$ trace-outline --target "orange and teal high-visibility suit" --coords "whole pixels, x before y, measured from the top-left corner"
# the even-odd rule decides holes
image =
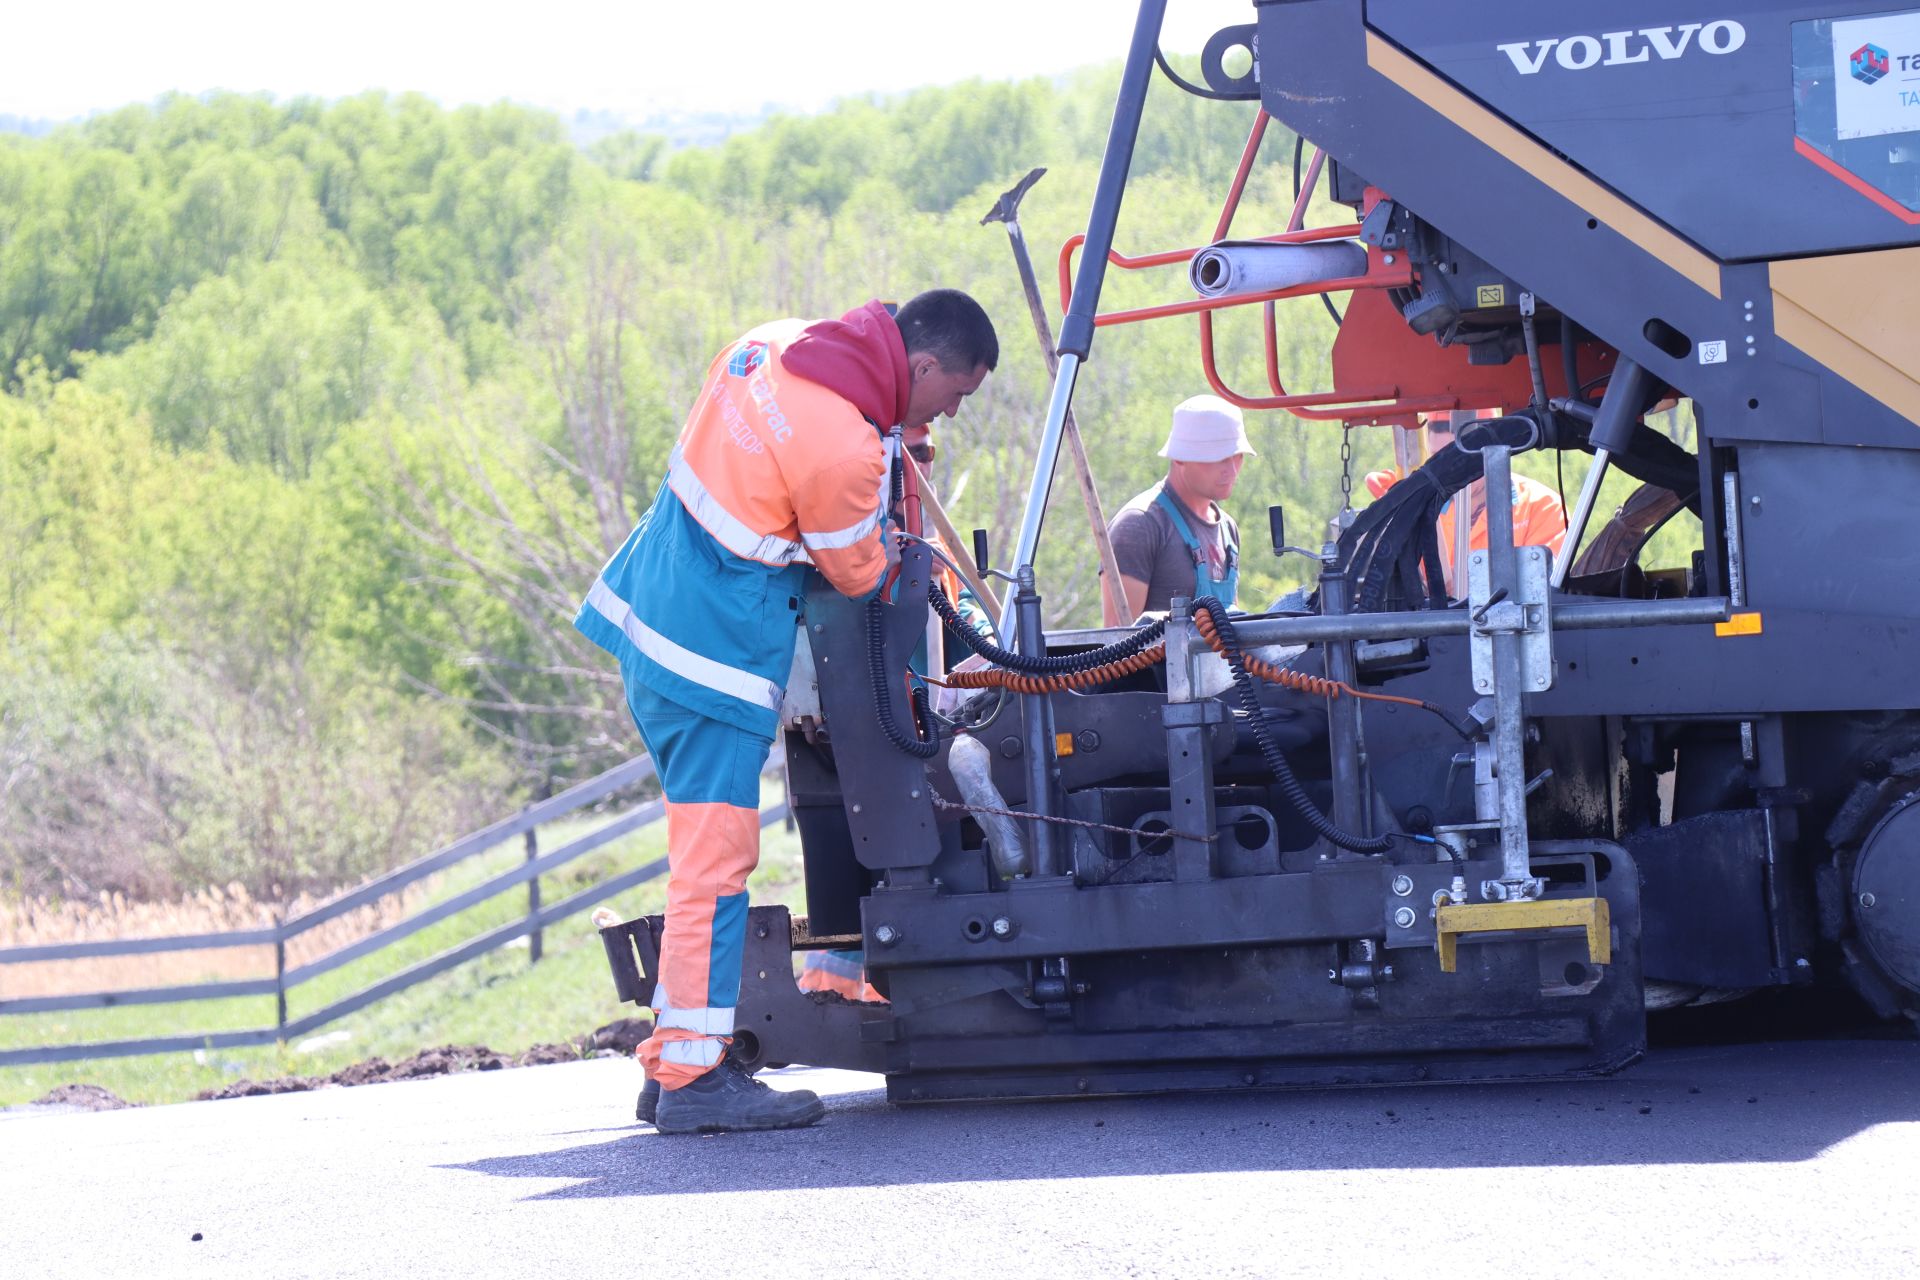
[[[795,647],[796,616],[809,572],[819,571],[842,593],[858,598],[876,591],[886,571],[883,526],[893,440],[876,428],[904,416],[910,379],[900,331],[880,304],[871,303],[834,322],[781,321],[758,327],[718,354],[677,442],[653,505],[594,581],[575,626],[619,660],[630,709],[658,768],[667,806],[669,883],[653,1034],[638,1052],[649,1077],[673,1090],[718,1065],[731,1035],[739,991],[747,905],[745,883],[759,855],[758,790]]]

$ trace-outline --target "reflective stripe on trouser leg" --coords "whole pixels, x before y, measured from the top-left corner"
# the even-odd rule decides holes
[[[832,993],[857,1002],[886,1003],[885,999],[866,981],[863,952],[858,951],[825,950],[807,952],[796,984],[801,991]]]

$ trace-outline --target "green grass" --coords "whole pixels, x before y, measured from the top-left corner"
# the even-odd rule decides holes
[[[201,1062],[190,1052],[0,1068],[0,1106],[32,1101],[62,1083],[95,1083],[128,1100],[149,1103],[179,1101],[243,1078],[327,1074],[374,1055],[394,1059],[440,1044],[481,1044],[506,1053],[578,1036],[637,1010],[617,1002],[597,932],[584,911],[545,930],[543,961],[532,966],[525,945],[504,946],[313,1032],[348,1032],[348,1040],[298,1054],[289,1045],[203,1050]],[[275,1004],[270,996],[0,1017],[0,1049],[271,1027]],[[299,1017],[525,913],[526,892],[522,884],[367,957],[297,987],[289,994],[289,1018]],[[659,821],[541,878],[542,901],[547,904],[665,854],[665,824]],[[763,831],[761,865],[748,884],[756,903],[798,902],[800,879],[799,837],[778,824]],[[445,900],[517,864],[524,856],[517,838],[438,877],[423,906]],[[627,919],[664,909],[664,876],[617,895],[607,905]],[[598,824],[588,821],[555,823],[540,830],[541,849],[553,849]],[[770,779],[763,786],[763,804],[778,798],[779,783]]]

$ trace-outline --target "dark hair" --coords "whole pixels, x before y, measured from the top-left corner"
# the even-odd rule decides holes
[[[955,289],[934,289],[915,296],[900,308],[895,317],[907,352],[932,354],[948,372],[970,372],[980,365],[991,371],[997,366],[998,342],[992,323],[984,309],[970,295]]]

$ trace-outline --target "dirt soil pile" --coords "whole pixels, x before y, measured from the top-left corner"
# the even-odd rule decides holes
[[[122,1099],[103,1087],[91,1084],[65,1084],[54,1089],[44,1096],[34,1101],[33,1106],[60,1106],[83,1109],[89,1111],[102,1111],[122,1109],[135,1105]]]
[[[367,1085],[465,1072],[576,1061],[591,1057],[628,1056],[653,1030],[646,1019],[622,1019],[587,1034],[561,1043],[538,1044],[516,1054],[504,1054],[483,1046],[444,1046],[425,1050],[395,1062],[376,1057],[325,1076],[293,1076],[261,1081],[246,1080],[195,1095],[198,1101],[306,1091],[326,1087]],[[90,1089],[94,1086],[63,1086],[67,1089]]]

